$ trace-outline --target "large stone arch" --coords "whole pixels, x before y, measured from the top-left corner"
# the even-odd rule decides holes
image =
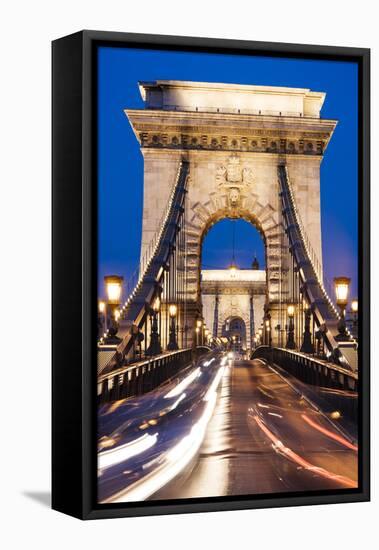
[[[234,315],[230,315],[223,320],[223,329],[228,323],[230,327],[236,320],[240,324],[242,324],[242,331],[237,331],[240,333],[242,332],[242,347],[247,349],[250,347],[249,326],[249,317],[243,311],[241,315],[237,314]],[[231,328],[228,332],[232,335],[235,331]],[[226,337],[226,332],[221,334]]]
[[[294,194],[298,211],[308,235],[309,242],[318,261],[322,266],[320,203],[320,165],[324,152],[336,125],[335,121],[319,118],[325,94],[302,89],[170,81],[140,83],[140,89],[146,108],[125,111],[140,144],[144,160],[144,199],[141,258],[145,256],[153,236],[160,227],[181,159],[189,160],[190,169],[186,210],[187,218],[186,231],[187,309],[192,325],[199,314],[199,277],[202,239],[213,222],[226,217],[241,217],[252,223],[261,231],[266,247],[267,295],[273,326],[275,326],[275,306],[287,267],[288,255],[282,228],[280,199],[278,195],[278,165],[285,162]]]
[[[200,273],[202,246],[204,238],[211,227],[218,222],[225,218],[242,219],[252,224],[261,234],[265,247],[268,296],[269,300],[274,300],[277,292],[275,281],[278,276],[278,266],[279,254],[278,250],[281,246],[282,236],[282,226],[278,218],[278,211],[270,203],[262,204],[256,196],[248,197],[244,204],[232,209],[224,206],[220,208],[216,202],[205,196],[203,202],[197,201],[190,206],[187,220],[186,238],[187,258],[186,265],[188,277],[188,299],[197,299],[200,287]]]

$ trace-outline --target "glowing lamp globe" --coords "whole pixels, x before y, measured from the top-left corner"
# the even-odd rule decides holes
[[[157,297],[154,302],[153,307],[153,309],[155,313],[158,313],[160,308],[160,301],[159,297]]]
[[[336,297],[336,301],[339,306],[345,307],[348,301],[349,287],[351,279],[347,277],[335,277],[334,280]]]
[[[121,300],[122,289],[123,277],[122,277],[116,275],[104,276],[106,292],[109,305],[119,305]]]
[[[175,317],[177,313],[177,306],[174,304],[173,304],[169,306],[169,313],[170,317]]]
[[[289,317],[293,317],[295,312],[295,308],[292,304],[287,307],[287,312]]]

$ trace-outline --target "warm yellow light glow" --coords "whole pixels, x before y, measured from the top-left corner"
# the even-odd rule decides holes
[[[357,299],[353,299],[351,305],[352,310],[354,313],[358,312],[358,301]]]
[[[338,305],[344,306],[347,304],[348,298],[350,279],[351,278],[345,277],[336,277],[334,279],[336,296],[336,300]]]
[[[201,320],[197,320],[197,327],[200,329],[202,325],[202,321]]]
[[[263,329],[261,328],[260,327],[258,333],[259,331],[259,336],[262,336],[263,332]]]
[[[200,328],[198,327],[197,326],[195,330],[197,334],[200,332]]]
[[[270,324],[270,321],[268,320],[265,321],[266,328],[269,328]]]
[[[99,301],[98,308],[98,309],[100,313],[104,313],[105,311],[105,302],[103,301]]]
[[[160,307],[160,301],[159,297],[157,297],[154,302],[153,306],[153,310],[157,313],[159,311]]]
[[[119,305],[121,297],[122,289],[122,284],[123,278],[119,276],[110,275],[112,276],[105,276],[104,278],[107,296],[109,303],[115,305]]]
[[[177,306],[174,304],[173,304],[169,306],[169,313],[171,317],[175,317],[177,313]]]
[[[294,305],[289,305],[287,308],[287,310],[288,316],[292,317],[293,316],[295,312],[295,308]]]
[[[229,267],[230,272],[232,277],[235,276],[237,269],[238,269],[236,265],[235,264],[231,264]]]
[[[121,315],[119,310],[115,310],[114,313],[114,317],[117,323],[118,322],[120,318],[120,314]]]

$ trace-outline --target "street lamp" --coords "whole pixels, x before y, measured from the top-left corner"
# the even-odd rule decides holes
[[[201,319],[197,319],[196,324],[196,328],[199,330],[196,330],[197,336],[196,340],[197,344],[198,345],[202,345],[203,342],[202,335],[203,322]]]
[[[304,304],[304,324],[303,341],[300,350],[301,352],[305,353],[314,354],[314,347],[312,341],[310,328],[311,316],[311,311],[307,304]]]
[[[106,304],[104,301],[100,300],[98,303],[99,321],[99,327],[101,327],[101,332],[105,332],[106,334],[107,328],[107,321],[106,308]]]
[[[169,337],[169,342],[167,348],[169,351],[178,350],[178,345],[176,337],[176,323],[175,319],[177,314],[177,307],[175,304],[171,304],[169,307],[170,324]]]
[[[110,275],[104,277],[106,292],[108,300],[108,305],[114,306],[113,308],[120,305],[121,300],[123,277],[115,275]]]
[[[286,349],[296,349],[296,345],[294,337],[294,322],[295,306],[291,304],[287,306],[287,312],[289,320],[288,329],[288,335],[287,340]]]
[[[335,277],[334,279],[336,298],[336,302],[340,310],[340,318],[337,326],[339,333],[336,337],[336,340],[344,340],[348,339],[348,336],[346,328],[345,312],[348,301],[349,287],[351,279],[347,277]]]
[[[118,331],[118,324],[121,314],[118,308],[120,306],[121,300],[123,277],[115,275],[104,276],[104,279],[107,298],[106,310],[109,306],[110,314],[110,325],[108,331],[108,335],[104,341],[108,344],[116,344],[122,340],[116,336]]]
[[[199,346],[199,339],[200,327],[198,326],[197,325],[195,329],[196,337],[196,346]]]
[[[160,308],[160,300],[158,296],[154,302],[152,307],[149,312],[150,314],[151,325],[150,344],[146,351],[146,355],[152,356],[160,354],[162,350],[160,342],[160,336],[158,330],[158,323],[157,318]]]
[[[266,337],[267,345],[271,347],[272,340],[271,333],[271,328],[270,317],[265,320],[265,325]]]
[[[351,310],[353,317],[353,334],[356,339],[358,336],[357,332],[358,316],[358,298],[357,300],[356,298],[352,300],[351,305]]]

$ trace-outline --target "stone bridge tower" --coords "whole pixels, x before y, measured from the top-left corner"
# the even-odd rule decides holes
[[[279,163],[286,163],[299,213],[315,255],[322,266],[320,203],[320,164],[337,122],[320,118],[320,111],[326,94],[307,89],[175,81],[140,82],[140,89],[146,109],[125,111],[140,144],[144,160],[144,199],[142,245],[143,255],[162,218],[181,158],[186,158],[190,163],[187,208],[187,239],[186,263],[188,287],[187,296],[188,310],[195,319],[200,307],[200,271],[202,239],[212,225],[224,218],[242,218],[252,223],[261,233],[266,248],[266,276],[267,300],[273,325],[276,326],[278,305],[285,295],[286,277],[288,270],[288,248],[283,233],[277,169]]]

